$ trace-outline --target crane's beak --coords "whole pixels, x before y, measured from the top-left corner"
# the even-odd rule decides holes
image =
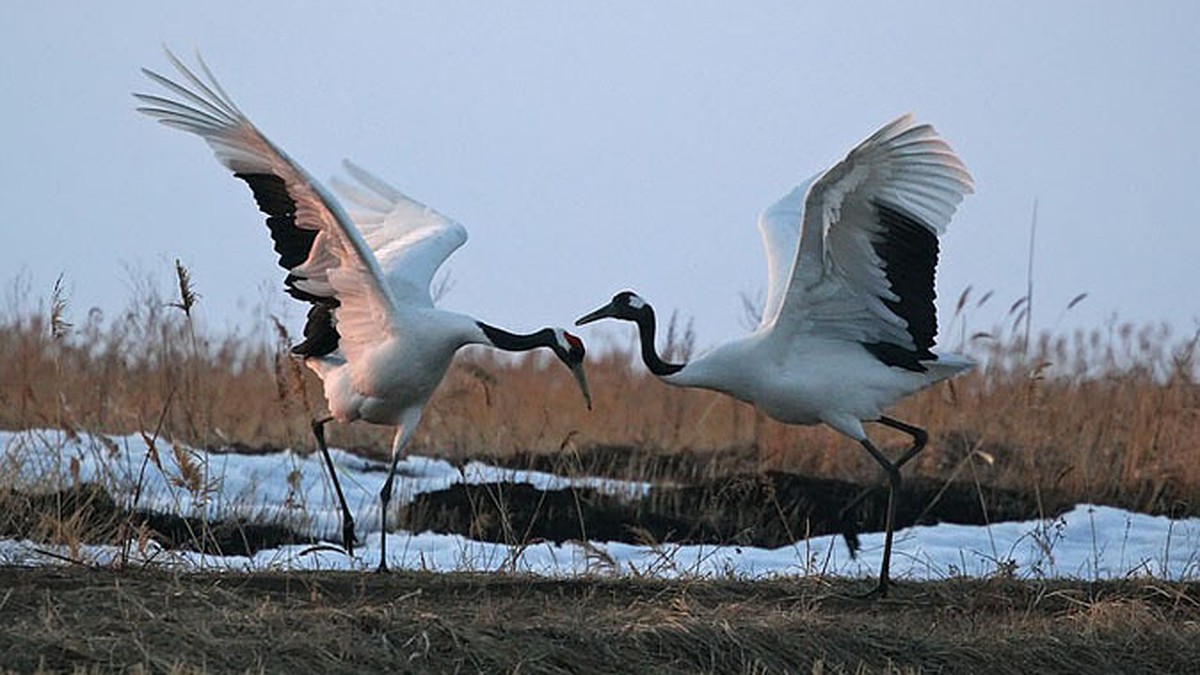
[[[588,410],[592,410],[592,401],[585,372],[583,363],[581,362],[569,367],[580,388]]]
[[[614,310],[612,303],[609,304],[595,310],[576,320],[574,325],[580,326],[605,318],[615,317]]]

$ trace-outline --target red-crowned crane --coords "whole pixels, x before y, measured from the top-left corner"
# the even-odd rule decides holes
[[[456,352],[465,345],[481,344],[512,352],[548,348],[572,371],[590,408],[591,403],[583,367],[585,348],[579,338],[560,328],[547,328],[528,334],[514,334],[469,316],[436,308],[430,292],[431,279],[445,259],[468,239],[465,227],[424,206],[348,161],[344,167],[356,183],[334,182],[334,186],[356,210],[347,213],[337,199],[257,129],[226,94],[201,59],[199,77],[168,51],[167,55],[183,78],[183,84],[143,68],[145,75],[164,88],[167,95],[134,94],[144,105],[137,109],[172,127],[201,136],[212,148],[219,162],[248,184],[268,226],[290,296],[310,304],[303,342],[291,349],[322,380],[330,415],[313,423],[313,431],[330,472],[342,510],[342,544],[351,555],[355,539],[353,517],[347,505],[324,440],[324,423],[362,421],[395,427],[390,467],[381,490],[381,537],[379,571],[387,571],[387,518],[396,468],[430,398],[447,371]]]
[[[721,345],[687,363],[665,363],[655,349],[655,312],[649,303],[629,290],[617,294],[609,304],[578,319],[577,326],[608,317],[635,322],[639,328],[642,359],[650,371],[668,385],[715,390],[752,404],[779,422],[806,425],[823,423],[860,443],[888,474],[889,488],[884,549],[878,583],[872,594],[887,594],[895,512],[901,481],[900,468],[925,447],[926,431],[884,415],[884,409],[907,395],[968,370],[973,363],[964,356],[932,352],[937,328],[934,285],[939,240],[964,195],[973,191],[973,182],[962,162],[933,128],[905,115],[891,122],[854,148],[844,160],[792,190],[760,216],[758,223],[767,254],[769,290],[761,322],[755,333]],[[909,434],[913,444],[893,462],[877,449],[866,434],[862,422],[877,422]],[[866,492],[843,510],[856,506]]]

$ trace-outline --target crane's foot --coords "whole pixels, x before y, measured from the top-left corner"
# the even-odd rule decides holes
[[[867,592],[854,596],[859,599],[866,600],[870,600],[883,599],[887,597],[890,585],[890,581],[886,579],[880,579],[876,586]]]

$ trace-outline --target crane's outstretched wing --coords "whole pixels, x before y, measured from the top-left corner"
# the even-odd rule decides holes
[[[468,235],[465,227],[405,195],[385,182],[349,161],[343,161],[344,167],[357,184],[346,183],[335,177],[332,181],[333,187],[352,208],[350,215],[378,260],[391,290],[402,303],[433,307],[430,286],[435,273],[446,258],[465,243]]]
[[[758,227],[762,238],[767,259],[768,291],[760,322],[760,329],[773,325],[780,311],[790,283],[798,249],[805,196],[813,182],[817,180],[819,174],[803,182],[758,216]]]
[[[771,231],[786,231],[785,222],[795,224],[799,215],[800,235],[786,290],[772,321],[765,320],[772,331],[788,337],[799,333],[861,342],[884,362],[913,370],[924,370],[919,361],[935,358],[931,350],[937,329],[934,286],[938,241],[964,195],[973,191],[972,179],[949,145],[927,124],[918,125],[909,114],[892,121],[853,149],[846,158],[825,172],[804,192],[803,208],[798,210],[800,196],[795,190],[763,215]]]
[[[371,246],[333,197],[251,123],[231,100],[198,56],[202,80],[168,50],[167,55],[187,83],[182,84],[145,68],[143,73],[166,90],[171,96],[135,94],[145,105],[137,109],[169,126],[199,135],[210,145],[219,162],[248,184],[258,205],[265,214],[281,267],[289,271],[285,281],[289,294],[314,304],[305,336],[320,343],[297,351],[307,356],[321,356],[339,347],[348,357],[397,329],[396,314],[399,298],[389,287]],[[329,316],[330,310],[337,321],[335,334]]]

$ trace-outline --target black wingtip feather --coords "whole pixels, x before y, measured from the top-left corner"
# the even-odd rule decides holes
[[[326,356],[337,349],[340,336],[334,324],[331,306],[323,303],[314,305],[310,308],[304,331],[305,340],[291,349],[292,353],[305,358]]]
[[[233,175],[247,183],[260,210],[268,216],[266,220],[281,267],[290,270],[302,264],[308,259],[318,232],[296,226],[296,203],[288,191],[286,182],[280,177],[269,173],[238,172]],[[288,274],[284,281],[286,292],[297,300],[312,303],[304,330],[305,340],[291,349],[292,353],[306,358],[326,356],[337,349],[340,337],[335,325],[333,312],[340,304],[336,298],[320,296],[301,289],[296,284],[303,278],[295,274]]]
[[[938,240],[934,230],[902,210],[877,200],[874,204],[882,230],[873,240],[873,248],[882,261],[890,289],[900,299],[896,300],[883,299],[884,304],[906,323],[914,348],[882,342],[863,344],[875,357],[886,364],[918,372],[927,370],[920,361],[937,359],[932,350],[937,332],[934,279],[939,250]]]
[[[297,227],[295,218],[296,202],[288,192],[286,182],[277,175],[266,173],[248,173],[240,172],[233,175],[246,182],[250,188],[260,210],[268,216],[266,223],[273,239],[275,251],[280,255],[279,264],[286,269],[290,269],[304,262],[310,253],[313,242],[317,235],[317,231]]]
[[[246,182],[250,188],[260,210],[270,216],[294,216],[296,204],[287,191],[286,182],[277,175],[266,173],[250,173],[240,172],[233,175]]]
[[[279,265],[286,269],[291,269],[305,262],[310,254],[313,243],[317,235],[317,231],[299,228],[294,225],[294,216],[269,216],[266,221],[271,233],[274,244],[274,249],[279,256]]]

